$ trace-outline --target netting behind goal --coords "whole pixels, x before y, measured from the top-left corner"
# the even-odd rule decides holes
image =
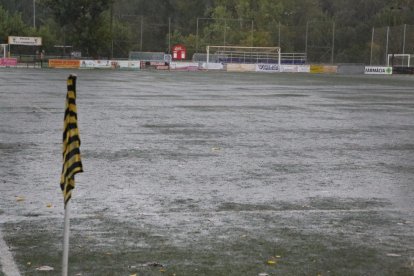
[[[254,64],[280,64],[281,56],[280,47],[254,47],[232,46],[207,46],[207,57],[206,59],[207,63],[221,63],[226,64],[231,63]]]

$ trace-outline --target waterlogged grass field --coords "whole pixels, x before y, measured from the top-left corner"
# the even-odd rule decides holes
[[[69,275],[354,275],[414,275],[414,78],[405,76],[361,76],[195,72],[120,72],[95,70],[78,72],[77,98],[82,157],[85,172],[76,176],[76,185],[71,202],[71,225]],[[0,69],[0,231],[22,275],[59,275],[61,271],[63,228],[63,199],[59,185],[61,165],[61,140],[67,77],[71,71]],[[54,270],[40,271],[45,265]]]

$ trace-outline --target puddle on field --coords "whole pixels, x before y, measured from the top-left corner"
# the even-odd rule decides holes
[[[77,175],[72,198],[75,272],[96,275],[88,269],[99,266],[101,274],[115,267],[125,275],[139,272],[138,265],[153,261],[164,264],[171,273],[186,275],[254,275],[267,270],[272,275],[326,274],[330,271],[339,274],[409,274],[412,270],[409,257],[414,255],[413,206],[414,110],[413,79],[396,77],[389,81],[367,76],[278,75],[202,73],[181,73],[178,80],[174,72],[140,72],[78,71],[78,112],[84,173]],[[61,168],[61,135],[67,72],[63,70],[0,70],[0,89],[0,217],[8,244],[14,249],[22,271],[33,272],[33,267],[26,267],[34,250],[39,253],[39,262],[43,257],[57,264],[56,250],[63,211],[59,180]],[[269,267],[265,261],[277,255],[281,256],[278,266]],[[153,275],[160,272],[147,267],[143,272]]]

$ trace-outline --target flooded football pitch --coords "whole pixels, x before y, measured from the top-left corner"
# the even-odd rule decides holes
[[[77,101],[82,160],[85,172],[76,176],[76,185],[71,202],[70,275],[359,275],[414,275],[414,78],[405,76],[366,76],[200,72],[167,72],[78,70]],[[72,71],[49,70],[0,69],[0,231],[22,275],[60,275],[63,226],[63,198],[59,185],[61,166],[61,142],[67,77]],[[45,272],[36,270],[45,265],[53,267],[53,271]]]

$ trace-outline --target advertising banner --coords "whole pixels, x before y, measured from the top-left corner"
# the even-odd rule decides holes
[[[0,58],[0,66],[16,66],[17,64],[17,59],[15,58]]]
[[[281,65],[281,72],[298,73],[309,73],[310,71],[310,66],[308,65]]]
[[[298,65],[281,65],[281,72],[293,72],[291,73],[299,72],[299,70]]]
[[[351,75],[354,74],[364,74],[365,66],[364,64],[338,64],[338,73],[341,74]]]
[[[280,68],[278,64],[256,64],[256,66],[255,71],[258,72],[270,72],[268,73],[280,72]]]
[[[202,63],[201,68],[207,70],[222,70],[224,69],[224,65],[221,63],[204,63],[206,62]]]
[[[310,73],[310,65],[298,65],[298,72],[301,73]]]
[[[325,72],[323,70],[323,65],[311,65],[310,68],[310,73],[321,73]]]
[[[41,46],[42,44],[42,38],[40,37],[23,37],[13,36],[9,36],[8,39],[8,44],[13,45],[18,45],[37,46]]]
[[[110,69],[112,68],[112,64],[110,60],[82,60],[80,64],[80,68],[85,69]]]
[[[393,73],[393,69],[392,67],[378,66],[365,66],[365,74],[385,75],[389,75]]]
[[[310,73],[337,73],[337,66],[325,65],[310,65]]]
[[[135,70],[140,69],[140,66],[141,62],[137,60],[118,60],[116,61],[111,61],[111,63],[113,68],[122,69],[126,69]]]
[[[199,64],[194,62],[171,62],[170,65],[170,69],[173,70],[190,71],[197,71],[199,68]]]
[[[242,64],[234,63],[230,63],[226,65],[226,68],[228,72],[254,72],[256,68],[255,64]]]
[[[80,66],[80,60],[73,60],[55,59],[50,59],[48,65],[51,68],[79,68]]]

